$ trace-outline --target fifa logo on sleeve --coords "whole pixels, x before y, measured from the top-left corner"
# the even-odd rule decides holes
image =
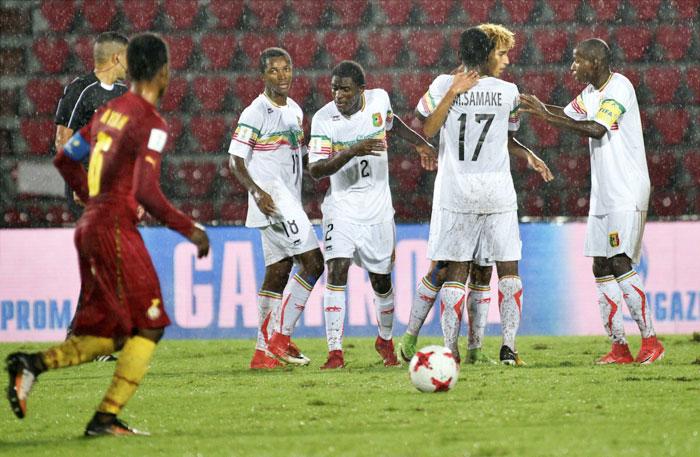
[[[611,247],[615,248],[620,246],[620,242],[619,233],[617,232],[612,232],[610,233],[609,234],[609,243]]]

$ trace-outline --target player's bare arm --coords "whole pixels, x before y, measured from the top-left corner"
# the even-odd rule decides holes
[[[545,105],[549,111],[555,114],[562,116],[566,116],[565,112],[564,111],[564,107],[559,106],[555,105],[545,104]]]
[[[538,116],[547,122],[557,127],[566,129],[585,137],[600,139],[607,133],[605,127],[598,123],[593,121],[577,121],[565,115],[559,115],[549,110],[546,105],[542,102],[534,95],[522,94],[520,99],[521,101],[520,111]]]
[[[208,236],[205,231],[203,226],[196,224],[192,232],[189,237],[190,241],[197,246],[198,252],[198,258],[200,258],[208,256],[210,245]]]
[[[272,216],[275,214],[276,208],[273,200],[271,196],[257,185],[252,179],[248,171],[243,158],[235,156],[230,157],[229,164],[231,171],[238,180],[253,197],[261,212],[267,216]]]
[[[510,154],[525,160],[527,161],[528,167],[534,170],[540,174],[545,182],[549,182],[553,180],[553,175],[551,171],[544,161],[540,158],[531,150],[524,145],[510,132],[508,140],[508,150]]]
[[[334,174],[338,171],[354,157],[367,156],[379,156],[381,151],[386,151],[386,144],[384,140],[371,139],[367,139],[354,144],[347,150],[340,153],[329,159],[321,160],[313,163],[309,165],[309,172],[314,179],[320,179]]]
[[[412,144],[420,157],[422,167],[430,171],[437,169],[437,149],[419,134],[408,126],[403,120],[396,115],[394,116],[393,126],[391,132],[402,138]]]
[[[430,139],[439,132],[446,119],[454,98],[467,91],[477,84],[479,77],[478,72],[472,70],[466,73],[462,72],[455,75],[450,88],[440,101],[435,109],[426,119],[423,127],[425,136]]]

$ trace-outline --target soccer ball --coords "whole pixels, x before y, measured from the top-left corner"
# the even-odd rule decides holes
[[[459,368],[452,353],[448,348],[436,345],[430,345],[419,350],[413,357],[409,366],[409,375],[412,383],[420,392],[445,392],[453,388],[457,381],[459,372]]]

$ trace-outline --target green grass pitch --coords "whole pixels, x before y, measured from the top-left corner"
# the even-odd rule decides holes
[[[650,366],[597,366],[592,362],[609,347],[603,337],[519,337],[519,350],[528,367],[463,366],[455,390],[440,394],[421,394],[409,383],[406,365],[393,369],[381,367],[370,338],[346,338],[347,369],[325,373],[318,368],[325,360],[325,340],[300,338],[297,343],[312,360],[310,367],[251,373],[247,368],[254,342],[237,340],[195,341],[163,341],[157,350],[149,373],[121,417],[132,426],[152,432],[152,437],[82,438],[82,432],[111,377],[113,363],[95,363],[43,374],[29,398],[28,417],[21,421],[13,416],[7,403],[0,411],[0,456],[9,456],[289,456],[447,456],[698,456],[700,447],[700,343],[687,335],[661,337],[667,351],[664,360]],[[35,344],[1,344],[0,357],[16,349],[33,350],[48,346]],[[485,349],[489,355],[496,356],[500,339],[487,337]],[[421,338],[418,347],[441,341],[436,338]],[[639,337],[631,341],[633,353],[639,348]]]

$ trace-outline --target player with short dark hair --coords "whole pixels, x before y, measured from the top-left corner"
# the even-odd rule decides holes
[[[132,80],[131,90],[98,110],[90,123],[74,134],[53,160],[57,168],[86,204],[85,212],[78,222],[75,232],[84,302],[77,312],[72,335],[64,342],[45,351],[34,353],[14,352],[5,359],[10,378],[8,397],[12,410],[18,418],[26,417],[27,398],[37,377],[45,371],[87,363],[97,356],[121,350],[111,384],[85,431],[86,436],[141,434],[116,417],[135,392],[146,372],[157,343],[170,322],[164,308],[158,277],[137,226],[136,207],[140,204],[153,216],[194,243],[199,258],[208,255],[209,240],[203,228],[172,206],[162,193],[159,183],[161,158],[167,139],[167,125],[155,108],[170,80],[166,42],[154,34],[143,34],[134,38],[129,45],[128,57]],[[80,162],[90,155],[89,169],[86,173]]]
[[[523,95],[521,110],[539,117],[555,127],[571,131],[589,139],[592,179],[590,204],[584,253],[593,259],[593,271],[598,291],[598,303],[605,330],[612,342],[611,351],[598,360],[598,364],[651,363],[662,358],[665,352],[663,345],[657,340],[652,321],[651,304],[647,302],[643,282],[632,265],[639,262],[650,191],[650,184],[639,108],[634,87],[625,76],[611,70],[611,50],[605,41],[595,38],[582,41],[575,47],[571,69],[577,81],[587,83],[587,87],[565,108],[543,104],[535,95]],[[634,359],[626,341],[621,308],[623,300],[627,305],[633,318],[637,322],[642,338],[642,347]]]
[[[331,87],[333,99],[313,116],[311,132],[309,170],[314,179],[330,177],[331,184],[322,204],[324,239],[324,255],[327,266],[327,281],[323,304],[329,355],[323,369],[341,368],[345,366],[342,343],[346,304],[345,292],[349,267],[353,262],[368,271],[371,284],[374,291],[378,331],[375,347],[386,367],[398,365],[392,338],[394,307],[394,298],[391,277],[394,259],[395,239],[394,213],[389,185],[386,135],[390,130],[414,145],[418,153],[425,158],[434,160],[434,148],[393,113],[388,94],[382,89],[365,90],[365,72],[357,62],[343,61],[331,70]]]

